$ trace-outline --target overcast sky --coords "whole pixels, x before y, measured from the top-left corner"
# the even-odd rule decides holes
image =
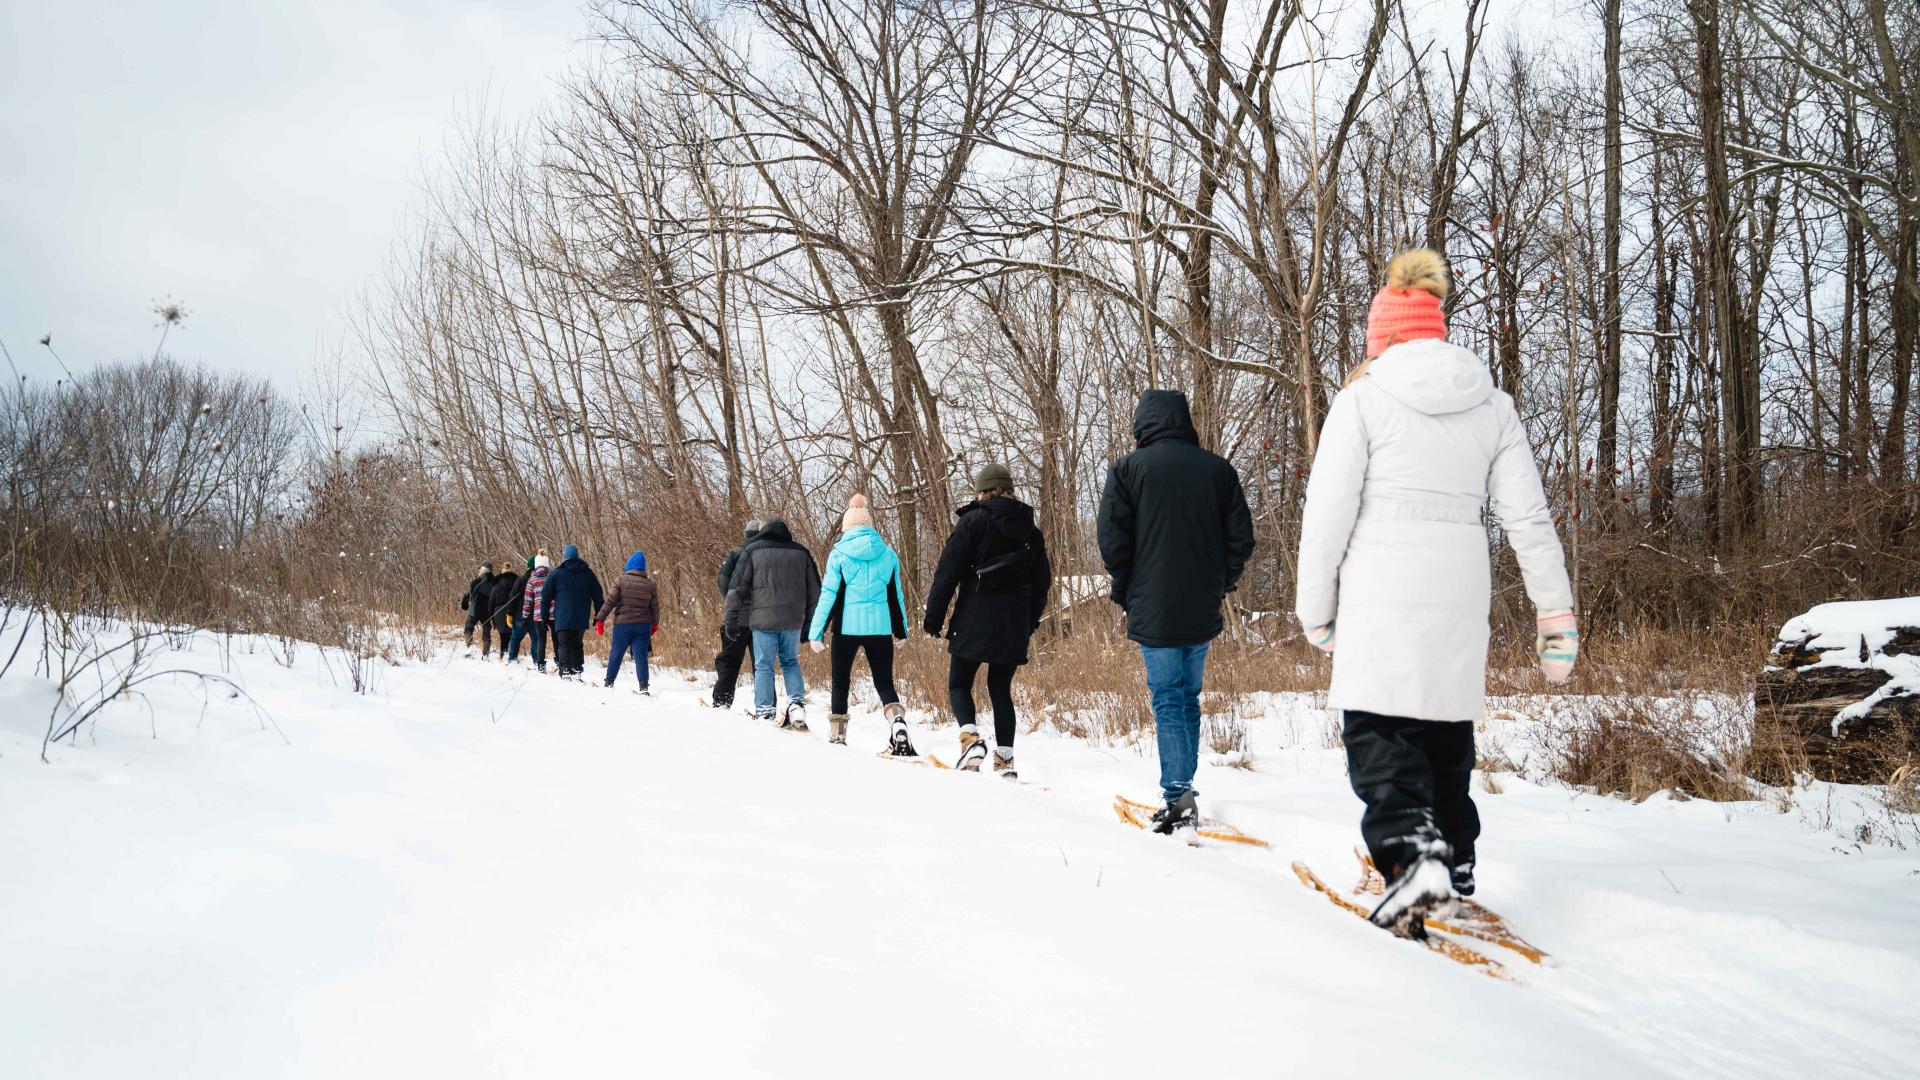
[[[38,340],[49,331],[60,356],[73,370],[151,353],[157,336],[153,304],[170,295],[192,313],[168,341],[168,352],[227,369],[269,374],[291,391],[327,335],[336,335],[350,298],[377,273],[421,188],[421,180],[459,122],[486,107],[505,117],[521,117],[549,98],[587,24],[582,0],[175,0],[169,2],[7,0],[0,4],[0,338],[23,373],[46,376],[59,370]]]

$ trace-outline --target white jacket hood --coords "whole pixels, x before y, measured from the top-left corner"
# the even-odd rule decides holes
[[[1456,413],[1479,406],[1488,400],[1495,389],[1488,369],[1473,351],[1436,338],[1396,344],[1380,354],[1371,364],[1367,377],[1391,397],[1412,409],[1431,416]]]

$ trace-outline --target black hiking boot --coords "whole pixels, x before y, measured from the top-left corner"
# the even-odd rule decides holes
[[[1179,829],[1197,830],[1198,822],[1197,801],[1193,791],[1187,791],[1153,815],[1150,822],[1150,831],[1163,835],[1172,835]]]

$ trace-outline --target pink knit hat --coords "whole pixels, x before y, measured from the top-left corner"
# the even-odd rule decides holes
[[[865,495],[855,494],[849,499],[849,505],[842,518],[842,532],[848,532],[861,527],[871,527],[874,523],[870,512],[867,508],[867,501]]]
[[[1402,253],[1389,262],[1386,285],[1373,298],[1368,317],[1366,357],[1372,360],[1394,344],[1425,339],[1445,339],[1448,330],[1441,304],[1448,290],[1447,270],[1443,258],[1431,249],[1415,248]]]

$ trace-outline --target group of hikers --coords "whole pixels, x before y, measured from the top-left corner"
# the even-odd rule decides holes
[[[1296,614],[1307,642],[1333,659],[1329,707],[1340,710],[1351,785],[1364,804],[1361,829],[1372,859],[1390,884],[1371,918],[1399,935],[1421,937],[1424,918],[1473,893],[1479,821],[1470,793],[1475,721],[1483,716],[1491,586],[1485,512],[1489,505],[1513,548],[1537,615],[1535,651],[1549,681],[1570,679],[1580,643],[1563,553],[1518,413],[1474,352],[1446,341],[1447,266],[1436,252],[1415,248],[1397,255],[1369,309],[1366,356],[1329,407],[1309,480],[1296,568]],[[1097,544],[1130,637],[1139,646],[1155,721],[1163,802],[1150,827],[1162,835],[1196,829],[1200,698],[1210,643],[1223,631],[1222,603],[1236,589],[1255,548],[1252,520],[1235,467],[1201,445],[1183,392],[1151,389],[1140,397],[1131,430],[1137,447],[1110,467],[1097,511]],[[753,521],[717,573],[725,610],[712,704],[730,708],[747,650],[753,654],[755,716],[807,731],[799,646],[831,652],[830,741],[845,744],[852,670],[862,654],[890,729],[885,754],[916,756],[893,679],[894,644],[909,636],[900,560],[881,535],[863,496],[851,497],[823,573],[783,520]],[[928,589],[922,631],[947,642],[949,711],[959,727],[959,768],[1016,777],[1013,681],[1045,612],[1053,576],[1044,538],[1006,465],[989,464],[974,476],[975,499],[960,508]],[[637,551],[609,595],[570,545],[551,572],[538,554],[522,579],[484,566],[467,593],[468,632],[502,610],[519,612],[510,635],[497,623],[509,662],[527,635],[539,666],[549,625],[561,674],[579,677],[584,629],[615,622],[609,686],[629,650],[646,689],[648,644],[659,623],[659,595]],[[979,728],[973,690],[983,667],[994,721],[991,747]],[[776,668],[784,682],[786,705],[777,711]]]
[[[481,630],[482,658],[490,657],[496,633],[502,662],[517,663],[522,642],[527,643],[532,664],[542,672],[547,670],[547,645],[551,638],[556,671],[562,678],[579,679],[584,671],[584,634],[590,625],[603,637],[609,620],[614,626],[604,685],[614,685],[625,657],[631,656],[641,694],[649,694],[651,643],[661,624],[661,607],[657,584],[648,574],[645,552],[634,551],[609,591],[579,554],[577,545],[563,546],[561,563],[554,567],[545,547],[526,560],[523,575],[507,570],[496,573],[493,563],[483,561],[459,603],[466,612],[465,641],[471,647],[476,626]]]

